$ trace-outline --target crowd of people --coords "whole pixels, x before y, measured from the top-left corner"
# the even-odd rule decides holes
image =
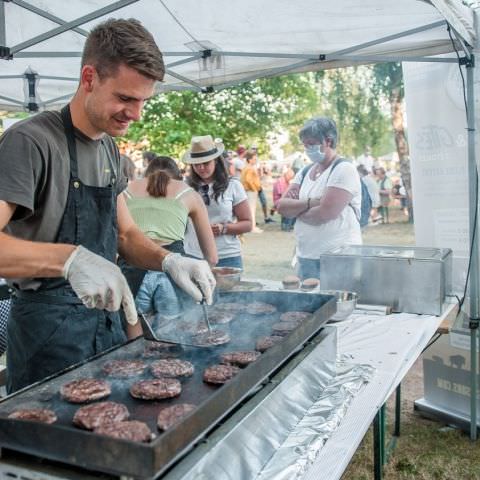
[[[366,186],[371,200],[372,206],[370,214],[370,224],[375,225],[381,223],[390,223],[389,208],[394,200],[398,202],[404,214],[408,217],[407,197],[405,188],[400,178],[393,179],[387,175],[385,168],[372,166],[370,171],[362,164],[358,164],[357,169],[359,174]]]

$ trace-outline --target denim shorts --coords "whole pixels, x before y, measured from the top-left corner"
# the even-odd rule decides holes
[[[242,257],[240,256],[235,256],[233,257],[229,257],[221,259],[219,259],[218,263],[215,265],[218,267],[230,267],[241,268],[243,271],[243,264]]]
[[[162,272],[149,270],[146,274],[141,284],[135,299],[136,308],[141,313],[152,313],[167,318],[172,318],[178,316],[187,307],[193,306],[193,300],[174,283],[166,273]]]
[[[263,190],[260,190],[258,193],[258,197],[259,201],[262,206],[267,206],[267,200],[265,194]]]
[[[303,280],[309,278],[315,278],[320,279],[320,259],[309,259],[297,257],[297,272],[299,277]]]

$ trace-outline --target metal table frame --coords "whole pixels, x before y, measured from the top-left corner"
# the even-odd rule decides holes
[[[394,430],[388,443],[386,444],[387,425],[386,416],[386,403],[383,404],[376,414],[373,424],[373,435],[374,443],[373,447],[374,465],[374,480],[381,480],[383,477],[383,468],[388,463],[389,459],[395,448],[401,431],[401,384],[399,384],[395,391],[395,411]]]

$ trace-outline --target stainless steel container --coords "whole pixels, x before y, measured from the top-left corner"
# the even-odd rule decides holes
[[[413,247],[365,245],[349,245],[333,250],[322,255],[320,259],[321,265],[320,281],[322,290],[347,290],[357,292],[359,303],[389,305],[397,312],[440,315],[446,294],[451,293],[452,271],[452,251],[448,249]]]

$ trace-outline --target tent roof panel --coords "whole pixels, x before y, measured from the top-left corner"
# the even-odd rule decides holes
[[[459,34],[469,42],[473,42],[473,12],[456,0],[436,0],[429,2],[414,0],[338,0],[334,2],[323,0],[304,0],[300,3],[289,0],[231,0],[226,9],[224,0],[136,0],[28,0],[31,6],[45,11],[49,19],[29,11],[12,2],[5,2],[6,46],[10,48],[57,28],[63,22],[69,22],[113,4],[128,5],[82,24],[79,31],[67,31],[24,49],[11,60],[0,60],[0,75],[23,75],[28,68],[42,76],[67,77],[77,78],[79,73],[79,56],[86,37],[81,34],[107,18],[138,18],[153,34],[161,50],[166,53],[165,62],[171,64],[186,58],[188,54],[211,48],[215,52],[212,58],[174,65],[158,90],[218,86],[266,75],[280,74],[289,67],[296,71],[314,70],[371,62],[376,58],[432,55],[452,51],[452,46],[444,22],[436,28],[397,38],[349,53],[347,58],[328,59],[328,55],[352,47],[447,19]],[[76,87],[71,81],[51,80],[44,78],[38,82],[38,103],[47,102],[72,93]],[[10,82],[0,82],[0,95],[25,104],[24,81],[20,78]],[[315,56],[327,55],[327,61],[302,62],[301,56],[306,54]],[[18,109],[20,105],[0,99],[0,108]],[[274,53],[272,57],[249,56],[244,53]],[[280,58],[281,53],[296,55],[300,58]],[[61,57],[62,52],[74,52],[71,56]],[[184,52],[184,55],[168,55],[172,52]],[[230,52],[226,57],[220,52]]]

